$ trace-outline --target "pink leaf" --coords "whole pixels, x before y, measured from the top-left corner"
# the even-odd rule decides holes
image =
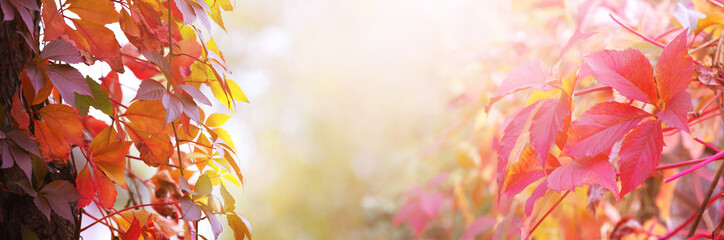
[[[615,102],[605,102],[597,105],[586,112],[578,119],[572,122],[569,132],[569,138],[564,148],[567,155],[576,157],[583,156],[594,156],[604,152],[611,147],[642,120],[650,115],[650,114],[638,108],[626,104]]]
[[[629,49],[624,51],[612,50],[604,50],[584,57],[585,62],[590,66],[595,79],[605,85],[612,87],[628,98],[657,105],[658,96],[656,90],[656,85],[654,80],[653,69],[648,59],[638,50],[633,49]]]
[[[679,35],[670,42],[664,49],[659,59],[656,67],[657,79],[657,85],[660,97],[665,105],[668,105],[672,98],[679,93],[686,90],[693,74],[693,60],[688,53],[686,31],[682,31]]]
[[[619,154],[620,158],[619,162],[621,171],[621,196],[623,196],[640,185],[647,178],[653,173],[655,168],[659,163],[664,144],[662,131],[660,122],[655,120],[651,120],[643,123],[632,130],[625,138],[622,144],[621,149]]]
[[[28,63],[24,68],[24,70],[33,87],[36,94],[37,94],[40,89],[45,85],[45,79],[43,75],[44,75],[41,69],[36,66],[36,65]]]
[[[565,106],[557,99],[552,99],[548,100],[544,100],[539,110],[533,118],[530,129],[530,141],[536,152],[541,166],[545,166],[545,161],[551,148],[555,142],[559,132],[563,129],[563,119],[568,112]]]
[[[162,97],[165,92],[165,88],[162,84],[155,80],[151,79],[146,79],[141,82],[138,90],[136,95],[133,100],[156,100]]]
[[[547,85],[545,84],[548,74],[544,69],[541,62],[537,61],[530,61],[524,63],[512,70],[506,79],[501,83],[499,88],[494,97],[490,99],[488,106],[490,106],[501,98],[507,95],[520,90],[530,88],[537,88],[542,89]]]
[[[498,164],[497,171],[498,175],[497,179],[498,185],[501,190],[505,177],[504,169],[507,165],[512,151],[514,149],[519,137],[522,133],[530,117],[532,111],[538,103],[534,103],[520,111],[506,127],[502,138],[497,149],[498,157]]]
[[[181,89],[188,94],[194,99],[205,105],[211,106],[211,103],[209,99],[200,91],[196,88],[190,85],[184,84],[174,87]]]
[[[572,161],[568,164],[554,170],[548,177],[548,188],[559,192],[565,189],[566,190],[574,191],[576,187],[580,187],[586,184],[591,185],[598,184],[608,189],[619,199],[619,194],[617,188],[615,173],[606,155],[601,154],[593,157],[588,157]]]
[[[477,219],[472,223],[468,226],[465,232],[462,236],[461,239],[470,239],[480,234],[490,230],[494,227],[497,222],[494,218],[486,216],[484,216]]]
[[[40,57],[44,59],[57,60],[62,61],[68,63],[79,63],[83,61],[80,56],[78,49],[74,46],[66,41],[61,39],[55,39],[47,44],[40,53]]]
[[[165,108],[165,121],[164,125],[169,123],[179,118],[183,112],[183,105],[182,103],[177,97],[167,93],[162,95],[162,103]]]
[[[531,195],[526,201],[525,208],[525,213],[529,218],[532,213],[535,202],[539,199],[545,195],[548,190],[548,185],[545,181],[537,186]]]
[[[74,102],[76,93],[82,95],[92,96],[89,86],[82,74],[75,68],[69,65],[54,64],[46,66],[46,74],[60,94],[62,98],[72,106],[75,107]]]
[[[204,206],[201,207],[208,219],[212,229],[212,231],[214,235],[214,239],[218,239],[219,234],[222,232],[223,228],[222,224],[221,224],[216,215],[213,214],[211,210]]]
[[[688,112],[692,104],[691,96],[692,95],[685,91],[683,91],[672,97],[663,110],[657,113],[657,117],[669,126],[675,127],[684,131],[690,132],[688,125]]]
[[[76,221],[70,209],[68,202],[78,201],[81,197],[74,186],[65,180],[56,180],[45,185],[39,192],[38,197],[36,199],[36,204],[40,208],[49,220],[50,218],[50,208],[60,216],[70,221]]]
[[[196,103],[187,96],[183,95],[179,96],[178,97],[178,98],[182,104],[183,108],[183,112],[191,119],[197,122],[197,123],[201,123],[199,109]]]
[[[181,218],[185,220],[194,221],[198,221],[201,217],[201,213],[202,211],[200,207],[187,195],[181,199],[180,204],[182,211],[183,216]]]
[[[433,218],[437,215],[442,205],[444,198],[442,194],[436,192],[433,192],[422,195],[420,198],[420,208],[428,217]]]

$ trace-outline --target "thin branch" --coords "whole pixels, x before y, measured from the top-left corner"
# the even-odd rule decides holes
[[[173,202],[168,202],[152,203],[139,205],[128,207],[118,211],[116,211],[102,218],[96,220],[96,221],[81,229],[81,231],[83,231],[100,222],[110,217],[120,213],[126,211],[137,208],[150,206],[159,205],[170,205],[179,203],[179,201],[175,201]]]
[[[529,232],[528,235],[528,239],[532,234],[547,216],[555,209],[570,192],[571,191],[567,190],[566,191],[552,207],[540,218]]]
[[[721,163],[713,180],[711,183],[709,188],[704,199],[703,199],[697,215],[689,232],[686,237],[691,237],[695,232],[698,225],[704,212],[707,208],[709,200],[712,194],[718,183],[721,176],[724,171],[724,163]]]
[[[612,13],[608,15],[610,16],[610,18],[622,27],[629,31],[630,32],[638,36],[646,41],[655,45],[662,48],[664,48],[666,47],[662,44],[642,34],[628,26],[624,24],[615,18]]]

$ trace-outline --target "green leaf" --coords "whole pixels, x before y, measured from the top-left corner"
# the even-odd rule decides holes
[[[22,239],[25,240],[39,240],[38,236],[30,229],[26,227],[22,224],[20,224],[21,228]]]
[[[221,195],[224,201],[224,211],[233,212],[235,209],[235,201],[232,195],[228,192],[223,183],[219,185],[221,185]]]
[[[204,174],[200,176],[195,185],[194,191],[197,193],[195,196],[203,196],[211,194],[212,190],[212,184],[208,175],[209,174]]]
[[[76,105],[83,118],[88,114],[89,106],[92,106],[97,109],[108,115],[112,115],[113,111],[111,103],[109,98],[109,94],[103,89],[101,85],[89,77],[87,75],[86,81],[91,90],[92,96],[88,96],[84,95],[76,94],[75,98]]]

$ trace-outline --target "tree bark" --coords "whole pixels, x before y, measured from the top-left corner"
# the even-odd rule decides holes
[[[35,233],[39,239],[77,239],[79,235],[80,217],[72,222],[65,219],[52,212],[50,222],[36,207],[31,196],[17,193],[24,193],[17,183],[28,181],[24,174],[17,166],[5,169],[0,169],[0,182],[2,189],[0,193],[0,239],[22,239],[21,225]],[[18,31],[28,33],[27,29],[18,15],[14,21],[3,21],[0,25],[0,130],[7,132],[14,129],[10,115],[12,99],[16,92],[22,99],[21,78],[22,65],[33,57],[32,52],[28,47],[27,42]],[[75,172],[70,166],[60,167],[40,161],[42,165],[48,169],[48,174],[40,181],[34,177],[31,186],[36,189],[54,180],[66,180],[75,184]],[[36,11],[34,18],[35,26],[33,36],[37,36],[40,16]],[[80,216],[77,206],[77,202],[71,202],[70,207],[75,216]],[[31,123],[30,132],[34,131]],[[0,18],[2,18],[2,11],[0,11]],[[38,45],[37,41],[31,44]]]

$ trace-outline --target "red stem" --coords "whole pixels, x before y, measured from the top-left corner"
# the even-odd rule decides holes
[[[138,205],[128,207],[123,209],[119,211],[116,211],[102,218],[97,220],[89,225],[81,229],[81,231],[83,231],[100,222],[110,217],[125,211],[137,208],[149,206],[160,205],[170,205],[179,203],[181,201],[174,201],[172,202],[167,202],[153,203]]]
[[[716,154],[707,158],[706,158],[701,162],[694,166],[681,172],[680,172],[673,176],[666,179],[665,182],[670,182],[676,179],[694,171],[698,169],[715,160],[724,156],[724,151],[721,151]]]
[[[559,199],[544,215],[540,218],[529,232],[528,235],[528,239],[536,229],[549,214],[555,209],[570,192],[570,191],[567,190]]]
[[[646,41],[651,43],[659,47],[663,48],[666,47],[662,44],[640,33],[628,26],[624,24],[618,20],[612,15],[614,14],[609,14],[610,18],[618,24],[630,32],[640,37]]]
[[[109,98],[111,102],[112,101],[114,103],[127,109],[128,107],[125,105],[118,101],[113,98]]]

